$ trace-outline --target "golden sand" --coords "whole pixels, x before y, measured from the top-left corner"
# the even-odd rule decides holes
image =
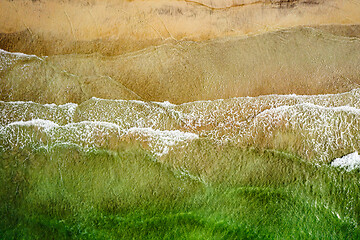
[[[86,53],[97,51],[107,54],[114,55],[141,49],[148,46],[161,44],[165,41],[194,40],[204,40],[232,35],[233,36],[252,35],[291,27],[307,25],[349,24],[360,24],[360,4],[355,0],[314,0],[310,1],[298,0],[289,1],[273,0],[234,0],[230,1],[220,0],[188,0],[182,1],[162,0],[142,1],[106,0],[72,1],[42,0],[38,1],[22,0],[0,0],[0,34],[0,47],[12,51],[21,50],[27,53],[34,53],[40,55],[58,54],[71,52]]]

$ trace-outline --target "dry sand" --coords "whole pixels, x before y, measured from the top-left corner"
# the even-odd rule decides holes
[[[263,0],[259,1],[251,0],[193,0],[177,1],[169,0],[135,1],[115,0],[61,1],[55,0],[0,0],[0,48],[12,51],[19,51],[41,55],[49,55],[67,53],[88,53],[96,51],[108,55],[115,55],[140,49],[152,45],[159,45],[165,41],[194,40],[198,41],[227,36],[252,35],[292,27],[306,25],[317,25],[340,24],[356,25],[360,23],[360,3],[356,0],[292,0],[288,1],[278,0]]]

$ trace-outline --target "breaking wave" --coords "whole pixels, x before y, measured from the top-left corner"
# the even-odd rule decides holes
[[[314,163],[329,163],[334,159],[359,150],[360,108],[360,89],[355,89],[346,93],[310,96],[286,95],[272,95],[256,97],[243,97],[210,101],[199,101],[177,105],[168,103],[150,102],[127,100],[113,100],[93,98],[80,104],[69,103],[64,105],[46,104],[40,104],[32,102],[0,102],[0,127],[1,145],[8,150],[32,146],[47,146],[58,143],[72,143],[88,148],[97,147],[115,150],[122,144],[127,143],[138,144],[160,158],[172,151],[179,151],[181,146],[192,145],[198,138],[207,139],[221,145],[228,143],[235,144],[241,147],[254,147],[262,149],[273,149],[287,151],[300,156]]]

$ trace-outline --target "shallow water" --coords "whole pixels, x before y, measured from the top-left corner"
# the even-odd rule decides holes
[[[0,74],[2,83],[0,87],[0,99],[6,101],[30,100],[35,102],[64,104],[70,102],[81,103],[93,97],[108,99],[141,100],[146,101],[167,101],[178,104],[200,100],[226,99],[236,97],[275,94],[316,94],[339,93],[349,91],[360,86],[360,71],[358,67],[360,63],[360,38],[334,35],[327,31],[310,27],[297,27],[246,37],[226,37],[199,42],[183,41],[148,47],[135,52],[113,56],[104,56],[97,52],[89,54],[71,54],[47,56],[35,56],[0,51]]]
[[[359,90],[355,89],[349,92],[339,94],[310,96],[284,95],[273,95],[249,98],[236,98],[224,100],[206,101],[201,101],[179,105],[129,100],[110,100],[93,98],[80,104],[67,104],[63,105],[47,104],[39,104],[31,102],[1,102],[1,139],[3,148],[7,149],[27,147],[31,145],[44,146],[55,143],[73,143],[85,147],[100,147],[106,149],[116,149],[119,143],[132,141],[139,142],[149,151],[159,156],[164,155],[179,145],[187,145],[199,138],[209,139],[219,144],[231,143],[236,144],[240,147],[256,147],[262,149],[274,149],[292,152],[314,163],[329,163],[335,158],[359,150],[358,141],[358,133],[360,125]]]

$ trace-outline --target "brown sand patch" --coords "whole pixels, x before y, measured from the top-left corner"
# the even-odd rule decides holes
[[[14,1],[0,0],[0,33],[21,33],[16,37],[20,40],[12,44],[15,36],[9,35],[2,35],[0,47],[6,50],[19,51],[41,55],[68,53],[72,51],[85,53],[98,51],[117,54],[137,50],[152,45],[157,45],[167,40],[177,41],[182,39],[195,40],[203,40],[232,35],[243,35],[256,34],[301,25],[348,24],[360,24],[360,5],[355,1],[351,0],[307,1],[303,0],[293,1],[268,0],[258,1],[215,1],[205,0],[196,2],[163,0],[142,1],[138,0],[132,1],[54,1],[50,0],[36,1],[18,0]],[[98,43],[99,39],[108,43],[109,47],[102,49],[104,45]],[[53,49],[49,46],[53,45]]]

